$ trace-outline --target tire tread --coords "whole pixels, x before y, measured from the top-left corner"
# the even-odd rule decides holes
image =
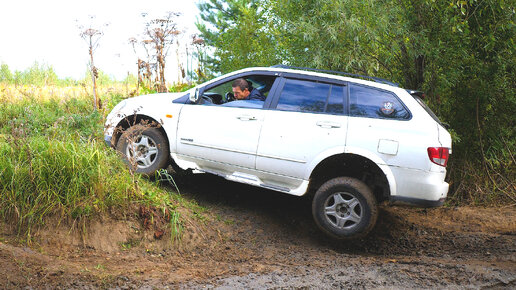
[[[357,239],[362,238],[368,234],[375,226],[378,216],[378,208],[376,199],[370,188],[364,183],[356,178],[348,177],[338,177],[329,180],[319,187],[314,196],[312,207],[312,213],[317,226],[325,233],[333,238],[345,240],[346,239]],[[323,202],[331,192],[333,188],[343,187],[342,186],[348,187],[358,192],[365,200],[370,210],[370,217],[368,222],[365,227],[357,229],[349,234],[339,234],[328,229],[324,222],[320,220],[321,216],[318,216],[317,208],[319,204]]]

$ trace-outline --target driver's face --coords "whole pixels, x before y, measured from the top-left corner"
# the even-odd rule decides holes
[[[248,97],[250,93],[248,89],[247,88],[242,91],[240,87],[237,86],[232,88],[235,99],[239,100],[243,100],[247,98]]]

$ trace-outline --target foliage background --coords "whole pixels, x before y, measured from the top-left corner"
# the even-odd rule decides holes
[[[200,3],[201,19],[197,25],[202,38],[215,50],[206,67],[214,74],[223,73],[250,66],[267,66],[281,63],[296,66],[345,71],[390,79],[405,88],[426,91],[426,102],[443,121],[450,124],[454,145],[449,171],[451,203],[516,203],[516,164],[514,156],[516,149],[516,102],[515,13],[516,1],[492,0],[451,1],[447,0],[384,0],[380,1],[364,0],[359,1],[349,0],[210,0]]]
[[[345,71],[390,79],[405,88],[421,90],[426,93],[426,101],[441,120],[449,124],[454,143],[453,153],[448,167],[451,203],[494,204],[516,204],[516,123],[516,93],[515,21],[516,1],[496,0],[421,0],[356,0],[207,0],[199,3],[201,16],[197,26],[201,33],[196,40],[199,60],[198,81],[202,81],[215,75],[250,66],[266,66],[278,64]],[[90,97],[91,77],[87,71],[81,80],[59,79],[51,65],[36,63],[26,70],[12,72],[6,64],[0,65],[0,99],[12,101],[13,97],[25,102],[29,98],[37,101],[70,98],[77,98],[85,101]],[[152,88],[138,88],[136,76],[130,75],[120,83],[98,70],[99,94],[106,99],[107,108],[112,107],[120,99],[141,93],[153,93]],[[184,90],[194,84],[176,84],[169,91]]]

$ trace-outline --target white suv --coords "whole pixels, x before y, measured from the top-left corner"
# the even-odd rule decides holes
[[[243,69],[217,78],[182,93],[171,93],[148,95],[125,100],[118,104],[107,117],[105,140],[135,165],[137,172],[150,175],[170,164],[177,171],[203,172],[218,175],[227,179],[293,195],[313,195],[312,215],[320,229],[330,236],[341,239],[363,237],[374,227],[378,215],[377,204],[385,200],[404,202],[420,206],[440,206],[445,200],[449,185],[445,182],[446,166],[451,149],[451,137],[439,120],[421,100],[419,92],[409,91],[380,79],[361,76],[370,80],[342,76],[319,71],[281,67]],[[233,100],[231,92],[233,80],[243,78],[266,97],[265,101],[253,100]]]

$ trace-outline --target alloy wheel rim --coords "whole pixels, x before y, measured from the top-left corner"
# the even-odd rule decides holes
[[[155,141],[149,136],[145,135],[141,135],[133,140],[127,145],[126,150],[126,155],[132,165],[140,169],[144,169],[152,166],[157,159],[158,149]]]
[[[362,206],[360,202],[353,194],[346,192],[338,192],[329,196],[326,200],[324,204],[324,215],[327,221],[335,227],[342,229],[350,229],[356,226],[361,220],[363,216],[363,211]]]

